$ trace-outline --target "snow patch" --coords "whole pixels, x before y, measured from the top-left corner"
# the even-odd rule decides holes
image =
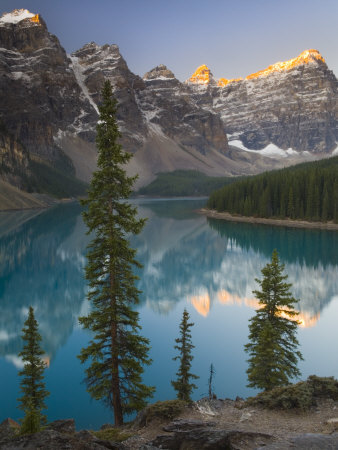
[[[338,146],[333,150],[332,155],[333,156],[338,155]]]
[[[36,15],[31,13],[26,9],[17,9],[9,13],[5,13],[1,16],[0,20],[0,24],[9,23],[16,24],[25,19],[34,17]]]
[[[159,77],[149,78],[150,79],[144,78],[145,83],[146,82],[150,82],[160,80],[162,81],[175,80],[175,77],[169,77],[161,76],[157,76]]]
[[[284,150],[271,143],[269,144],[264,148],[260,150],[255,150],[246,148],[240,139],[235,139],[233,140],[229,140],[229,144],[237,147],[244,151],[256,153],[272,158],[280,157],[284,158],[289,156],[298,155],[298,152],[290,148],[286,150]]]
[[[83,93],[85,97],[93,107],[98,114],[99,114],[99,110],[97,106],[90,95],[90,94],[87,87],[86,88],[85,81],[84,68],[79,64],[78,60],[79,58],[74,56],[68,55],[72,62],[72,68],[74,72],[74,74]]]

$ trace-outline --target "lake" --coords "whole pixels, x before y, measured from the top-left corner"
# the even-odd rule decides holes
[[[210,363],[215,366],[214,390],[219,398],[248,397],[256,392],[246,387],[247,356],[242,348],[248,341],[248,322],[258,304],[251,291],[258,288],[254,278],[261,278],[261,270],[271,258],[273,248],[277,249],[293,287],[291,292],[300,300],[301,324],[298,335],[304,359],[299,365],[303,379],[312,374],[338,377],[338,358],[336,349],[338,341],[338,233],[321,230],[307,230],[227,222],[206,218],[195,211],[204,205],[205,200],[186,199],[182,200],[136,200],[140,215],[149,219],[141,235],[132,238],[132,246],[138,249],[138,258],[144,267],[139,273],[139,287],[142,291],[138,308],[143,335],[150,339],[153,364],[145,370],[145,383],[157,386],[154,401],[176,397],[169,381],[175,378],[178,364],[171,359],[175,356],[174,343],[184,307],[188,310],[194,325],[191,329],[192,339],[195,346],[192,372],[200,377],[193,395],[195,400],[207,395]],[[34,307],[43,341],[42,345],[48,367],[45,372],[46,387],[52,393],[47,400],[49,421],[71,417],[75,418],[77,427],[97,429],[104,423],[113,421],[112,414],[101,403],[91,400],[82,381],[84,374],[83,368],[76,356],[90,338],[90,334],[79,327],[77,319],[89,311],[83,272],[86,261],[86,247],[89,241],[78,203],[57,206],[47,211],[23,211],[0,214],[0,371],[1,375],[0,398],[0,422],[7,417],[17,420],[23,415],[16,408],[19,395],[19,378],[16,374],[23,364],[17,356],[22,346],[21,332],[30,304]]]

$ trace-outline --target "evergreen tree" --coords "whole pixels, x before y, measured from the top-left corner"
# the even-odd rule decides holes
[[[23,377],[20,383],[20,389],[23,395],[18,399],[20,403],[19,408],[24,411],[25,415],[24,419],[22,420],[21,433],[34,433],[39,431],[42,425],[46,424],[46,417],[42,412],[46,407],[44,400],[50,393],[45,389],[44,377],[43,375],[46,364],[40,359],[44,352],[40,347],[41,336],[38,331],[38,325],[34,315],[34,310],[30,306],[27,320],[24,325],[22,338],[26,343],[19,355],[22,359],[25,367],[19,372],[19,376]]]
[[[191,336],[190,329],[195,323],[189,323],[190,316],[186,309],[184,309],[180,326],[180,337],[174,340],[178,344],[173,347],[179,351],[179,355],[173,358],[173,360],[180,360],[179,371],[176,373],[177,377],[176,381],[171,382],[172,385],[177,392],[177,398],[188,402],[191,401],[191,396],[192,390],[197,388],[197,386],[189,381],[192,379],[196,379],[200,378],[190,372],[193,357],[191,354],[191,350],[195,347],[191,342]]]
[[[296,318],[298,314],[293,307],[298,301],[288,292],[292,284],[284,283],[288,276],[283,274],[284,265],[280,264],[277,251],[273,251],[271,263],[262,268],[263,280],[255,279],[261,287],[261,291],[253,291],[259,301],[260,307],[254,317],[250,319],[249,334],[250,343],[245,345],[245,351],[250,354],[248,373],[249,386],[269,390],[277,386],[289,384],[289,379],[300,375],[297,365],[298,359],[303,359],[301,353],[297,349],[299,344],[296,335],[298,323]]]
[[[133,273],[133,267],[141,267],[135,258],[136,251],[129,246],[128,234],[139,234],[146,220],[137,218],[137,209],[125,200],[129,197],[135,177],[127,177],[124,166],[132,156],[124,151],[118,141],[121,136],[116,123],[116,114],[117,102],[112,96],[111,82],[105,81],[102,93],[103,102],[99,108],[100,118],[97,127],[98,169],[93,174],[87,198],[83,203],[87,208],[83,215],[89,234],[94,232],[94,237],[88,247],[86,271],[86,277],[89,283],[88,299],[91,303],[92,309],[88,316],[78,319],[84,328],[91,330],[95,335],[79,356],[81,362],[91,361],[91,365],[85,370],[86,376],[87,390],[94,399],[101,400],[114,411],[115,425],[123,425],[123,414],[128,414],[141,409],[146,405],[145,399],[153,394],[154,388],[142,384],[143,366],[152,363],[148,357],[149,340],[139,335],[139,315],[132,307],[138,303],[140,291],[135,287],[136,277]]]

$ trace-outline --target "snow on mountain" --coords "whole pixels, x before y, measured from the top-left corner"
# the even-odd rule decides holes
[[[9,13],[5,13],[1,16],[0,21],[0,25],[9,23],[12,24],[16,24],[26,19],[31,19],[35,18],[35,20],[32,20],[33,23],[36,19],[38,21],[38,15],[31,13],[26,9],[15,9],[15,10]]]

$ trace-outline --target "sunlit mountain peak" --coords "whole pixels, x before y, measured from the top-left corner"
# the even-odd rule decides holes
[[[325,63],[324,59],[318,50],[310,49],[302,52],[298,57],[282,62],[278,62],[260,71],[251,74],[245,77],[245,80],[249,80],[257,78],[264,77],[276,72],[284,72],[301,65],[305,65],[313,63],[318,63],[318,61]],[[208,85],[216,82],[209,68],[205,65],[201,65],[187,81],[189,83],[201,85]],[[222,78],[217,79],[217,86],[224,87],[232,83],[243,81],[243,78],[234,78],[230,79]]]
[[[196,70],[193,75],[189,78],[188,82],[195,84],[204,85],[208,85],[213,78],[213,76],[209,68],[205,65],[200,65]]]
[[[243,80],[243,78],[235,78],[231,79],[221,78],[217,81],[217,85],[223,87],[229,84],[230,83],[238,82]]]
[[[264,77],[272,73],[277,72],[282,72],[287,71],[298,66],[320,61],[325,63],[324,59],[321,55],[318,50],[313,49],[309,49],[302,52],[298,57],[282,62],[278,62],[272,65],[265,69],[249,75],[245,79],[252,79],[260,77]]]
[[[0,19],[0,24],[4,24],[9,23],[16,24],[22,21],[22,20],[29,19],[30,22],[39,24],[40,22],[39,14],[36,14],[32,13],[26,9],[14,9],[12,12],[3,14]]]

